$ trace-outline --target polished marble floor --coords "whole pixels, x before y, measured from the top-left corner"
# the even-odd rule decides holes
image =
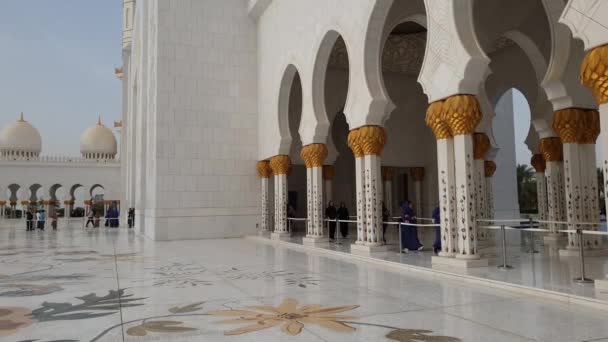
[[[491,341],[608,341],[607,312],[562,304],[541,299],[455,281],[432,279],[409,274],[397,273],[362,262],[342,260],[241,239],[158,242],[148,240],[127,229],[99,229],[63,228],[58,231],[27,232],[22,228],[1,227],[0,232],[0,341],[230,341]]]

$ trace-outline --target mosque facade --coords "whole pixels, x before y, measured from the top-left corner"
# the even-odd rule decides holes
[[[346,203],[356,223],[354,250],[365,254],[384,249],[382,231],[382,202],[397,217],[402,200],[413,200],[420,216],[428,217],[435,207],[440,207],[442,250],[434,262],[463,265],[480,264],[477,246],[492,236],[477,228],[480,221],[519,215],[516,197],[512,101],[500,100],[515,88],[526,97],[531,114],[527,143],[538,182],[539,217],[550,221],[599,222],[597,166],[608,165],[605,159],[596,161],[595,144],[602,129],[599,111],[605,111],[608,57],[608,2],[592,0],[461,0],[329,0],[289,1],[267,0],[181,1],[124,0],[122,67],[116,70],[123,84],[123,179],[126,204],[136,209],[136,229],[156,240],[168,240],[241,236],[258,231],[275,239],[289,238],[288,207],[306,221],[305,242],[312,245],[324,239],[324,209],[329,200]],[[575,235],[568,238],[568,249],[575,250],[580,242]],[[583,242],[587,249],[601,248],[593,237]]]
[[[97,204],[107,208],[112,201],[119,205],[124,201],[121,180],[121,163],[118,157],[118,146],[113,131],[101,123],[101,119],[94,125],[86,129],[80,137],[80,156],[51,156],[43,154],[43,139],[37,129],[21,114],[17,120],[0,130],[0,167],[2,174],[0,185],[0,218],[10,218],[23,217],[20,212],[31,206],[48,211],[63,208],[65,217],[69,217],[78,208],[85,210],[89,206]],[[103,204],[95,203],[95,193],[103,193]],[[80,196],[76,195],[80,190]]]

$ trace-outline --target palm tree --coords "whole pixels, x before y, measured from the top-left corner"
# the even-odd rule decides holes
[[[537,212],[537,199],[535,179],[535,172],[529,165],[523,164],[518,164],[516,169],[517,179],[518,201],[520,206],[520,210],[527,213],[532,212]]]

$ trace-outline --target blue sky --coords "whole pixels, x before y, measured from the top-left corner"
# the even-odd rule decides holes
[[[113,68],[121,65],[122,0],[0,0],[0,76],[0,128],[17,119],[19,112],[23,111],[26,119],[41,132],[43,143],[43,155],[79,155],[79,137],[84,129],[96,123],[99,113],[105,125],[111,127],[114,120],[121,120],[121,82],[113,75]]]

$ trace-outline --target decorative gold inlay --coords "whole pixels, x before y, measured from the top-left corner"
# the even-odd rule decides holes
[[[315,167],[319,167],[323,166],[323,163],[327,156],[328,152],[327,148],[326,148],[325,144],[320,144],[316,143],[314,144],[310,144],[303,147],[301,151],[300,156],[305,163],[306,167],[309,168]]]
[[[487,160],[485,161],[484,162],[484,171],[485,177],[493,177],[494,174],[497,168],[496,163],[492,160]]]
[[[443,101],[438,101],[431,103],[427,109],[425,122],[427,126],[431,128],[437,140],[451,138],[452,136],[448,125],[443,119],[442,114],[443,106]]]
[[[601,131],[600,124],[600,120],[599,111],[595,110],[586,110],[585,115],[585,128],[581,137],[580,144],[595,144],[598,137]]]
[[[563,161],[563,147],[562,143],[560,139],[556,137],[550,137],[548,138],[544,138],[540,140],[539,148],[546,162],[556,162]]]
[[[272,172],[276,175],[284,175],[282,174],[288,175],[291,171],[291,161],[289,156],[285,155],[279,155],[272,157],[270,161],[270,166],[272,170]]]
[[[443,102],[442,109],[442,117],[449,127],[452,136],[464,135],[468,135],[472,134],[482,118],[479,102],[474,95],[455,95],[450,97],[449,97]]]
[[[395,171],[396,170],[392,167],[382,167],[382,176],[384,181],[392,181],[394,177]]]
[[[0,201],[0,206],[4,206],[7,202],[5,201]]]
[[[30,202],[28,201],[22,201],[19,203],[24,206],[29,205]]]
[[[331,165],[324,165],[322,171],[324,181],[325,180],[333,180],[333,179],[335,176],[335,166]]]
[[[474,160],[483,160],[491,147],[490,141],[488,137],[485,133],[473,133],[474,153]]]
[[[531,165],[535,168],[536,172],[543,173],[545,172],[546,168],[546,163],[543,154],[534,154],[531,159]]]
[[[259,174],[262,178],[268,178],[271,176],[272,172],[269,161],[265,160],[261,160],[263,161],[258,161],[257,166],[257,170]]]
[[[580,75],[581,83],[588,87],[591,90],[599,104],[603,104],[608,103],[608,45],[603,45],[588,51],[582,62]]]
[[[385,132],[383,127],[377,126],[364,126],[359,128],[359,138],[362,150],[364,155],[374,155],[381,156],[384,146],[386,142],[386,137]]]
[[[425,173],[425,169],[422,167],[414,167],[410,169],[410,174],[414,180],[414,181],[419,182],[420,182],[424,181]]]

